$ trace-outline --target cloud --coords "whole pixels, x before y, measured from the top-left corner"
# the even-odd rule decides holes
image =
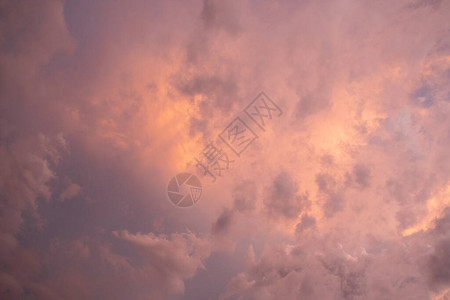
[[[224,3],[220,1],[214,0],[203,0],[203,7],[201,15],[204,22],[205,28],[217,28],[222,29],[222,28],[231,34],[237,33],[240,29],[239,18],[238,1]]]
[[[246,180],[236,186],[233,191],[234,205],[235,209],[241,212],[252,211],[256,206],[257,188],[255,182]]]
[[[150,284],[157,294],[164,291],[170,293],[184,293],[184,280],[188,279],[194,276],[197,270],[204,267],[203,262],[210,254],[211,246],[209,242],[199,238],[191,233],[185,234],[174,234],[169,238],[162,236],[157,236],[152,233],[146,234],[131,234],[127,231],[115,232],[117,237],[132,244],[142,256],[144,260],[144,264],[139,268],[144,274],[147,279],[148,284]]]
[[[430,269],[431,275],[430,279],[432,283],[437,285],[442,284],[447,285],[450,281],[450,262],[448,258],[450,253],[450,239],[444,239],[446,240],[439,241],[436,245],[434,249],[434,253],[429,257],[429,263],[428,265]]]
[[[276,297],[282,297],[286,299],[318,299],[329,299],[333,298],[346,299],[373,299],[381,297],[399,299],[408,298],[412,293],[420,298],[428,298],[432,290],[437,294],[448,286],[448,231],[443,232],[441,226],[448,216],[446,214],[436,220],[434,227],[427,231],[389,242],[377,250],[370,245],[374,242],[363,238],[355,243],[349,240],[345,245],[335,242],[346,239],[335,235],[323,236],[303,235],[294,243],[267,247],[258,260],[252,260],[251,265],[246,272],[236,275],[229,283],[227,292],[223,294],[223,299],[238,295],[251,298],[272,299]],[[295,283],[295,288],[289,284],[289,276]],[[378,247],[383,244],[377,241]],[[435,240],[432,245],[426,244]]]
[[[355,165],[352,173],[354,180],[358,187],[365,188],[369,186],[370,178],[370,169],[362,165]]]
[[[213,225],[211,230],[213,234],[222,234],[227,231],[228,231],[231,224],[233,213],[233,212],[227,209],[224,209],[223,211],[216,221]]]
[[[21,231],[24,221],[22,216],[26,213],[33,215],[37,226],[42,226],[42,221],[39,214],[37,201],[39,197],[49,200],[51,196],[50,186],[50,182],[55,176],[51,166],[58,163],[61,152],[65,152],[65,139],[61,136],[52,137],[50,138],[42,134],[37,136],[20,137],[16,137],[8,135],[1,138],[13,140],[11,142],[0,146],[0,156],[2,159],[2,166],[0,170],[0,196],[2,200],[0,207],[0,213],[2,216],[0,226],[2,237],[1,257],[4,259],[8,257],[17,246],[17,236]]]
[[[445,1],[391,1],[371,2],[345,1],[284,1],[278,2],[195,0],[175,4],[167,1],[89,2],[48,0],[38,4],[22,1],[3,1],[0,25],[0,162],[0,258],[3,268],[0,274],[1,298],[83,299],[218,298],[273,299],[421,299],[444,298],[450,285],[448,275],[448,195],[450,179],[449,62],[449,3]],[[177,209],[166,198],[167,179],[191,167],[194,156],[238,115],[259,135],[241,156],[230,156],[236,162],[215,184],[202,179],[202,198],[193,208]],[[284,111],[262,131],[247,117],[242,109],[263,89]]]
[[[288,218],[296,218],[300,213],[308,204],[308,199],[307,195],[297,195],[298,189],[298,185],[288,172],[280,172],[275,178],[269,192],[269,196],[264,199],[265,208],[267,209],[268,213],[277,216],[282,216]]]
[[[70,183],[62,193],[58,196],[58,200],[61,200],[70,199],[78,195],[81,189],[82,188],[78,185],[73,183]]]
[[[309,228],[311,228],[315,226],[316,225],[316,221],[315,218],[306,214],[302,216],[301,221],[301,222],[296,225],[296,232],[301,232]]]

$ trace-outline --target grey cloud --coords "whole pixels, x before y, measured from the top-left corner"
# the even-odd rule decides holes
[[[426,236],[432,241],[432,252],[427,255],[426,262],[428,277],[428,284],[434,289],[438,291],[444,289],[450,285],[450,208],[446,207],[440,217],[435,219],[433,228],[426,232]]]
[[[295,117],[300,120],[310,115],[316,114],[329,107],[330,101],[330,97],[327,95],[307,95],[301,97],[297,104]]]
[[[170,236],[150,234],[132,234],[126,231],[114,232],[112,236],[101,233],[92,234],[68,240],[53,238],[47,246],[45,253],[38,255],[32,252],[19,249],[9,261],[16,266],[11,271],[12,277],[0,272],[2,299],[16,299],[26,297],[41,299],[96,299],[106,297],[110,299],[122,299],[126,298],[137,299],[167,299],[168,295],[184,293],[184,281],[194,276],[198,270],[204,268],[203,262],[210,254],[210,243],[206,240],[198,237],[191,233],[183,234],[174,234]]]
[[[218,108],[223,111],[228,112],[234,102],[238,100],[238,95],[239,85],[236,77],[239,71],[239,66],[230,64],[220,51],[217,54],[210,44],[214,39],[217,30],[224,30],[233,35],[237,34],[241,29],[239,22],[239,7],[242,5],[237,1],[230,1],[204,0],[200,17],[203,23],[203,27],[197,27],[188,41],[186,47],[187,62],[180,71],[180,75],[175,76],[173,80],[173,85],[182,93],[189,96],[202,95],[206,97],[208,101],[201,103],[201,109],[203,114],[208,114],[214,108]],[[207,73],[204,67],[211,64],[222,64],[222,71],[215,73]],[[198,66],[202,66],[202,68],[193,69],[191,65]]]
[[[414,103],[423,107],[429,107],[433,105],[434,103],[434,99],[433,90],[426,84],[424,84],[415,91],[414,92],[411,96]]]
[[[216,0],[204,0],[201,15],[203,21],[206,29],[223,29],[231,34],[235,34],[239,33],[242,29],[240,23],[240,11],[238,11],[239,1],[225,1],[227,2]]]
[[[370,169],[366,166],[360,164],[356,164],[358,165],[355,165],[352,171],[353,178],[357,185],[361,188],[366,188],[369,186],[370,182],[370,175],[371,177]]]
[[[353,299],[357,298],[361,299],[367,297],[367,281],[365,273],[366,271],[366,266],[365,262],[355,262],[347,261],[341,258],[337,258],[332,255],[330,260],[329,257],[321,259],[324,266],[331,274],[338,276],[340,283],[340,291],[343,299]]]
[[[202,95],[207,98],[208,101],[202,102],[200,106],[201,112],[205,114],[212,112],[213,109],[217,108],[226,112],[230,110],[234,102],[238,100],[238,86],[235,78],[231,75],[211,74],[197,74],[177,84],[181,92],[189,96]]]
[[[357,297],[366,297],[367,291],[365,273],[360,271],[361,272],[351,272],[342,276],[341,279],[341,288],[342,294],[344,299],[354,299]]]
[[[222,297],[227,299],[233,295],[241,295],[253,299],[362,299],[366,294],[366,281],[365,274],[366,263],[357,261],[353,262],[348,260],[338,251],[338,247],[333,248],[320,241],[304,240],[295,248],[285,245],[274,246],[265,250],[260,259],[252,264],[248,271],[237,276],[230,281],[227,292]],[[313,249],[321,249],[320,253],[315,254]]]
[[[323,173],[321,173],[316,175],[316,179],[315,179],[317,186],[318,184],[319,191],[324,192],[328,192],[334,190],[334,189],[336,186],[336,180],[329,174]]]
[[[401,229],[407,228],[413,226],[417,223],[418,219],[417,212],[418,214],[417,209],[415,210],[409,207],[404,207],[396,213],[396,219],[398,222],[400,230]]]
[[[441,5],[443,1],[441,0],[418,0],[414,1],[408,5],[408,8],[413,9],[418,9],[422,8],[431,7],[434,9],[438,9],[440,5]]]
[[[0,213],[1,217],[0,228],[2,235],[2,249],[1,253],[5,255],[17,246],[15,240],[22,227],[24,213],[27,212],[34,217],[37,226],[42,226],[37,207],[37,201],[39,196],[50,201],[51,195],[50,182],[55,176],[52,166],[58,164],[61,153],[66,151],[65,141],[61,136],[49,137],[42,134],[36,137],[32,136],[26,137],[3,137],[11,140],[8,144],[0,145],[0,155],[2,162],[0,170]]]
[[[411,249],[405,248],[401,243],[390,245],[388,249],[378,254],[368,254],[364,252],[354,253],[348,253],[344,247],[331,241],[329,236],[316,239],[300,238],[294,249],[292,245],[268,250],[263,253],[260,259],[245,272],[233,278],[228,287],[228,292],[224,294],[224,299],[233,295],[240,295],[253,299],[385,299],[410,299],[412,294],[414,299],[427,299],[428,292],[424,280],[423,270],[419,262],[424,253],[420,244],[412,243]],[[295,288],[288,283],[292,278],[295,283]]]
[[[152,233],[146,234],[132,234],[126,231],[123,231],[114,233],[118,238],[130,243],[138,250],[142,257],[144,263],[137,267],[130,265],[130,272],[138,274],[143,273],[145,279],[156,295],[162,295],[163,292],[175,294],[184,292],[184,280],[193,277],[199,268],[204,268],[203,261],[211,254],[211,244],[206,240],[198,237],[191,233],[185,234],[172,234],[170,238],[163,236],[157,236]],[[111,257],[113,264],[118,258],[120,262],[127,263],[124,257],[115,255]]]
[[[300,233],[307,229],[314,227],[316,224],[316,219],[312,216],[310,216],[305,214],[305,215],[302,216],[301,222],[296,225],[296,233]]]
[[[429,257],[428,261],[428,265],[430,273],[430,280],[433,286],[440,285],[446,285],[450,284],[450,238],[438,241],[434,248],[433,254]]]
[[[443,213],[443,215],[442,217],[435,220],[435,224],[434,229],[433,229],[435,233],[441,235],[445,235],[450,233],[450,207],[446,207]]]
[[[427,109],[430,109],[434,106],[442,102],[446,102],[450,101],[450,89],[448,85],[450,78],[450,63],[442,58],[448,55],[450,47],[450,40],[448,36],[442,38],[438,41],[430,52],[426,61],[426,62],[433,71],[429,73],[424,74],[421,79],[417,81],[417,86],[410,94],[410,103],[415,106]]]
[[[214,235],[220,235],[226,233],[229,229],[230,228],[233,215],[233,211],[232,211],[228,209],[224,209],[223,211],[216,221],[213,225],[211,230]]]
[[[250,211],[254,210],[255,206],[256,198],[256,194],[257,190],[255,182],[247,180],[241,183],[234,188],[233,193],[234,202],[233,207],[237,210],[241,212]]]
[[[263,200],[265,206],[270,215],[283,216],[291,219],[297,217],[300,212],[308,206],[309,202],[308,196],[305,194],[301,195],[297,195],[298,189],[298,185],[288,172],[282,172],[276,176],[269,191],[269,196]]]
[[[245,213],[249,213],[255,210],[256,194],[256,184],[252,181],[247,180],[240,183],[234,187],[232,194],[234,200],[233,204],[232,209],[224,208],[222,212],[217,219],[213,224],[211,229],[211,233],[215,235],[223,235],[229,232],[232,225],[232,220],[236,217],[236,212]]]
[[[329,174],[325,173],[318,173],[315,180],[319,190],[319,197],[323,202],[323,210],[326,217],[330,218],[334,216],[338,212],[343,210],[345,201],[345,198],[341,182],[337,182],[335,178]]]

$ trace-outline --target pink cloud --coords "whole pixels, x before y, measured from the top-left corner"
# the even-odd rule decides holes
[[[0,260],[5,269],[0,273],[1,293],[6,298],[32,297],[46,299],[161,299],[183,297],[187,299],[245,298],[254,299],[412,299],[444,298],[449,289],[448,258],[448,189],[450,180],[449,145],[449,3],[445,1],[393,1],[370,2],[348,1],[190,1],[179,3],[161,1],[89,2],[51,0],[38,4],[3,0],[0,27],[0,158]],[[173,206],[166,197],[167,182],[175,173],[195,171],[195,156],[230,123],[262,89],[284,110],[282,116],[270,120],[264,132],[250,118],[244,119],[259,137],[238,157],[223,144],[219,144],[235,161],[215,183],[202,176],[202,199],[194,206],[184,210]]]

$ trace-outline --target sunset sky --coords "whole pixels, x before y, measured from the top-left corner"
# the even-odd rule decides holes
[[[91,299],[248,300],[297,299],[450,300],[450,0],[298,0],[230,0],[157,1],[143,0],[0,0],[0,299]],[[178,207],[167,197],[172,177],[185,172],[202,182],[201,198],[191,207]],[[199,162],[212,144],[230,163],[215,179],[203,173]],[[248,127],[254,137],[238,155],[226,142],[235,121]],[[275,110],[257,106],[261,115],[248,113],[263,95]],[[181,194],[190,192],[188,185],[179,182]]]

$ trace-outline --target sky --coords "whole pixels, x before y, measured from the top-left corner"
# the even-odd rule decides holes
[[[236,300],[305,299],[450,300],[450,0],[368,0],[234,1],[202,0],[182,1],[118,0],[92,1],[82,0],[0,1],[0,299],[147,299]],[[189,202],[172,202],[172,195],[188,196]]]

